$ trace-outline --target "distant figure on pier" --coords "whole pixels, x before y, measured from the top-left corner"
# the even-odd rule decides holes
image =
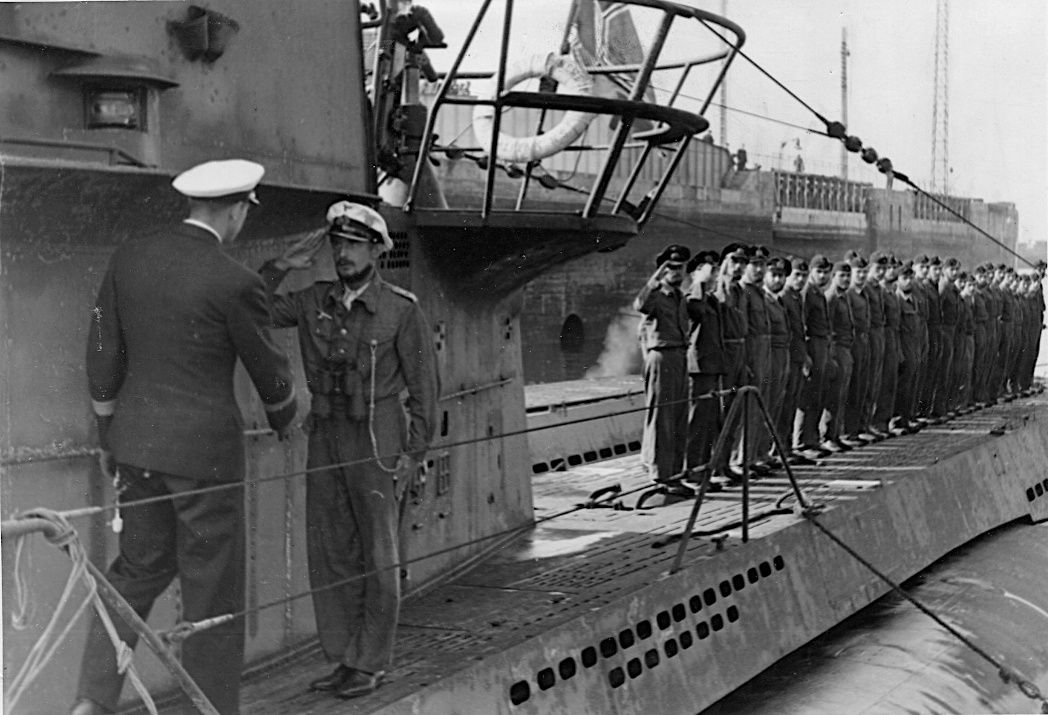
[[[748,159],[748,154],[745,148],[740,148],[736,153],[735,157],[736,169],[738,171],[745,171]]]

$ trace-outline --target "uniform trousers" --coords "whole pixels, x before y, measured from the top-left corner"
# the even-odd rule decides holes
[[[829,395],[827,380],[828,363],[830,359],[830,346],[829,339],[824,337],[812,337],[807,339],[807,350],[812,362],[809,374],[805,380],[800,399],[800,445],[806,447],[815,447],[821,442],[819,428],[823,412],[827,406]]]
[[[399,513],[393,476],[375,463],[368,420],[350,420],[341,409],[327,419],[311,419],[307,463],[308,473],[306,499],[306,541],[311,588],[320,589],[312,595],[319,640],[327,660],[370,673],[387,670],[391,663],[400,599],[400,586],[398,537]],[[394,396],[376,402],[373,423],[378,452],[387,468],[392,468],[406,441],[406,419],[399,400]],[[316,468],[349,462],[354,463],[325,470]],[[353,579],[336,587],[332,584]]]
[[[955,351],[953,375],[953,405],[951,409],[968,405],[971,399],[971,391],[974,356],[974,335],[961,333]]]
[[[245,552],[244,495],[242,489],[232,488],[122,509],[123,527],[119,537],[120,553],[107,570],[106,577],[140,617],[147,619],[154,602],[177,576],[180,582],[182,619],[192,622],[244,609]],[[190,636],[182,643],[181,664],[220,714],[229,715],[239,714],[239,691],[244,652],[244,619],[240,617]],[[115,712],[125,676],[119,672],[114,648],[99,616],[93,612],[81,669],[77,698],[91,700]],[[121,501],[126,502],[177,494],[215,485],[215,480],[201,480],[148,471],[130,465],[120,465]],[[122,618],[110,611],[114,625],[121,639],[134,649],[138,637]],[[186,699],[184,713],[198,712]]]
[[[862,411],[868,387],[870,375],[870,360],[869,333],[856,333],[852,350],[853,363],[850,382],[847,388],[847,394],[844,412],[844,435],[855,435],[863,432],[868,425]]]
[[[789,353],[787,347],[772,347],[771,352],[771,359],[769,363],[768,380],[768,396],[766,404],[771,424],[775,429],[781,443],[785,449],[786,440],[779,428],[780,421],[783,410],[786,393],[789,370]],[[758,460],[774,455],[773,441],[771,433],[763,422],[757,447]]]
[[[688,378],[686,352],[682,347],[663,350],[646,350],[644,357],[644,374],[646,413],[641,453],[642,462],[652,478],[663,480],[671,479],[682,471],[687,437],[688,411]]]
[[[1018,322],[1013,322],[1012,351],[1011,364],[1009,370],[1008,383],[1009,391],[1013,393],[1018,391],[1019,387],[1019,379],[1020,369],[1025,357],[1026,351],[1025,337],[1022,330],[1022,324]]]
[[[1002,323],[999,330],[1000,334],[996,359],[994,363],[991,385],[991,400],[1004,393],[1007,376],[1007,368],[1011,355],[1012,348],[1010,331],[1011,322]]]
[[[831,382],[827,387],[827,394],[825,425],[824,431],[826,438],[831,440],[838,439],[844,431],[844,411],[847,400],[853,369],[853,356],[851,348],[839,345],[835,345],[833,349],[833,358],[837,368],[835,382]]]
[[[880,393],[883,376],[883,368],[886,345],[886,329],[882,326],[871,327],[869,335],[869,375],[868,386],[862,410],[863,428],[869,427],[873,422],[873,418]]]
[[[887,430],[895,413],[896,395],[899,375],[900,349],[898,342],[898,331],[887,327],[884,331],[885,344],[883,356],[880,387],[875,404],[872,425],[882,431]]]
[[[985,401],[986,372],[988,365],[989,343],[990,339],[988,325],[984,322],[976,322],[975,326],[973,370],[972,378],[971,399],[976,402]]]
[[[952,398],[951,389],[953,374],[953,365],[955,349],[955,342],[957,329],[956,325],[942,324],[940,328],[941,353],[937,372],[934,377],[936,383],[932,413],[935,417],[945,415],[951,408]]]
[[[918,402],[915,408],[915,414],[922,416],[931,415],[937,375],[942,354],[941,325],[928,325],[928,351],[921,365],[921,376],[919,380],[919,389]]]
[[[800,401],[801,393],[805,383],[804,368],[804,362],[790,361],[787,373],[785,394],[777,427],[781,444],[787,454],[791,454],[797,442],[795,436],[795,427]]]
[[[918,336],[899,335],[899,349],[900,362],[896,394],[895,412],[904,426],[915,418],[917,403],[916,397],[918,378],[921,372],[922,344]]]
[[[991,320],[987,325],[987,337],[985,353],[985,361],[982,369],[981,386],[981,401],[988,402],[996,398],[993,392],[992,382],[994,374],[994,366],[999,351],[1000,339],[999,323],[995,320]]]
[[[713,446],[721,428],[721,398],[717,396],[700,398],[718,389],[721,376],[713,374],[689,373],[690,393],[686,463],[686,468],[691,470],[709,463]]]
[[[770,336],[764,335],[746,337],[746,356],[749,373],[747,384],[757,387],[766,406],[770,405],[771,397],[770,375],[771,367],[771,355]],[[758,408],[753,408],[748,410],[748,445],[742,445],[742,429],[738,433],[735,454],[733,461],[737,464],[742,464],[744,459],[748,462],[753,462],[756,457],[758,444],[766,437],[763,419]]]

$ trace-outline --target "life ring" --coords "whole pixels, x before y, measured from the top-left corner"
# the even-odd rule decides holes
[[[548,157],[564,149],[581,136],[595,116],[591,113],[568,111],[557,125],[543,134],[529,137],[516,137],[500,133],[498,138],[497,155],[499,159],[510,162],[529,162]],[[591,96],[593,91],[593,86],[589,73],[570,56],[550,53],[545,55],[534,55],[524,61],[507,67],[505,85],[507,91],[527,79],[549,76],[564,88],[564,94]],[[473,131],[481,148],[488,149],[491,145],[495,108],[490,105],[476,105],[473,111]],[[479,92],[482,99],[495,99],[497,79],[493,78],[486,89]]]

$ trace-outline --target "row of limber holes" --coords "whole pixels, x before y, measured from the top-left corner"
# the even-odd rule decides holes
[[[738,574],[720,583],[718,589],[723,597],[745,588],[747,581],[752,584],[771,575],[773,569],[780,572],[785,566],[782,556],[775,556],[770,564],[766,561],[748,569],[746,575]],[[637,623],[635,640],[633,629],[627,628],[619,633],[618,638],[608,636],[599,643],[600,655],[607,659],[617,654],[620,648],[625,649],[633,646],[637,639],[644,640],[652,636],[653,631],[650,621],[645,619]],[[627,662],[625,671],[619,665],[607,672],[610,686],[617,688],[625,683],[626,675],[634,679],[642,673],[643,667],[639,658],[634,658]],[[673,622],[681,622],[687,617],[684,603],[677,603],[668,611],[659,611],[655,620],[660,630],[668,630]],[[690,631],[684,631],[677,639],[669,638],[664,645],[666,657],[675,657],[681,649],[688,649],[695,643]],[[724,616],[715,613],[708,622],[702,621],[696,625],[695,631],[700,641],[708,638],[710,633],[722,630],[725,625]],[[692,613],[698,613],[704,605],[710,608],[717,600],[717,592],[712,588],[706,588],[701,596],[697,594],[689,597],[688,606]],[[510,700],[513,705],[520,705],[531,697],[531,687],[528,681],[518,681],[510,687]],[[536,679],[538,688],[543,691],[551,689],[557,682],[553,668],[547,667],[538,672]],[[568,680],[577,673],[576,659],[569,657],[562,660],[557,667],[561,680]],[[590,668],[598,663],[597,648],[590,646],[582,650],[580,657],[583,667]],[[660,663],[659,650],[652,648],[645,652],[643,662],[650,670]],[[738,607],[732,604],[726,611],[727,621],[734,624],[739,618]]]
[[[582,454],[569,455],[566,459],[562,458],[556,458],[549,461],[533,464],[533,474],[540,474],[550,471],[563,471],[568,468],[579,466],[585,463],[590,463],[640,451],[642,444],[638,441],[632,441],[627,444],[617,444],[610,447],[603,447],[598,450],[587,451]]]
[[[1033,487],[1026,489],[1026,494],[1028,501],[1032,502],[1035,499],[1042,496],[1048,492],[1048,478],[1046,478],[1040,482],[1036,483]]]

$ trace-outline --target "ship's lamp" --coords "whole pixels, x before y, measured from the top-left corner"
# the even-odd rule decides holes
[[[114,90],[98,87],[87,87],[85,91],[85,124],[88,129],[105,128],[120,128],[144,131],[146,118],[144,91],[140,89]]]

